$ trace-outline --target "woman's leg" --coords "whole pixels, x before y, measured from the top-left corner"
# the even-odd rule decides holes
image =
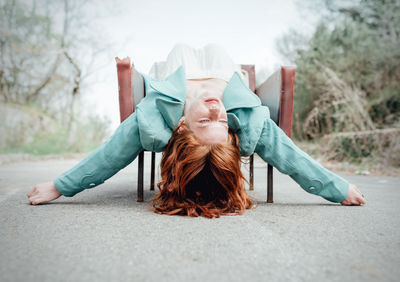
[[[166,61],[154,63],[148,75],[159,80],[163,80],[171,74],[175,72],[180,66],[184,66],[186,77],[192,73],[196,73],[200,69],[198,51],[188,45],[184,44],[176,44],[173,48],[169,53],[167,57]]]
[[[184,44],[176,44],[168,55],[165,62],[158,62],[154,63],[150,71],[149,75],[159,80],[163,80],[176,70],[178,67],[183,66],[185,70],[186,79],[218,78],[222,79],[228,82],[232,76],[234,72],[238,72],[248,86],[248,80],[242,73],[241,67],[233,62],[232,58],[228,54],[224,48],[215,44],[209,44],[199,49],[192,48],[191,46]]]
[[[214,44],[209,44],[203,47],[202,69],[203,68],[208,71],[208,76],[222,79],[228,82],[232,76],[234,72],[237,72],[248,87],[248,79],[243,73],[240,65],[234,63],[233,59],[229,55],[227,51],[221,46]]]
[[[166,62],[167,70],[166,76],[174,72],[181,64],[184,68],[187,76],[200,68],[198,50],[188,45],[184,44],[176,44],[170,52],[167,57]]]

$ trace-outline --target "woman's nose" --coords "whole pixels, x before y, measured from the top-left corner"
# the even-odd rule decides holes
[[[220,109],[219,105],[215,103],[213,103],[209,105],[209,109],[211,117],[214,118],[218,118],[219,113]]]

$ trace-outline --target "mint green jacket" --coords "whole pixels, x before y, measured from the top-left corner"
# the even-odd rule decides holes
[[[165,80],[159,81],[143,75],[145,86],[146,96],[137,106],[134,112],[120,125],[112,136],[98,148],[75,166],[58,177],[54,183],[59,192],[65,196],[70,197],[85,189],[92,188],[102,183],[133,161],[142,150],[161,152],[167,144],[183,113],[186,96],[186,81],[184,69],[180,67]],[[255,152],[265,161],[293,179],[307,192],[320,196],[332,202],[340,202],[344,200],[348,192],[349,183],[339,176],[324,168],[294,144],[291,140],[270,118],[268,107],[262,106],[259,99],[244,83],[236,72],[230,80],[223,93],[223,102],[228,114],[228,123],[237,134],[240,140],[240,151],[242,156],[248,156]]]

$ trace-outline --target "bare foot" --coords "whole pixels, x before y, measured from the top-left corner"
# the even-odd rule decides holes
[[[30,204],[35,205],[42,203],[46,203],[54,200],[61,196],[61,194],[56,188],[53,182],[48,182],[44,183],[38,184],[27,194],[27,196],[29,200]]]
[[[362,194],[356,186],[352,184],[349,185],[349,190],[345,200],[340,203],[343,205],[362,205],[366,204],[366,202]]]

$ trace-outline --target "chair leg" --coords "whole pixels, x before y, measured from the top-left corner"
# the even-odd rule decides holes
[[[151,171],[150,190],[154,191],[155,181],[155,158],[156,154],[157,153],[153,152],[151,154]]]
[[[273,203],[273,167],[269,164],[268,163],[267,186],[267,203]]]
[[[140,154],[139,152],[138,169],[138,178],[137,195],[137,202],[143,202],[143,193],[144,167],[144,152],[143,150]]]
[[[254,155],[253,153],[250,157],[250,161],[249,176],[250,183],[249,186],[249,190],[254,190]]]

